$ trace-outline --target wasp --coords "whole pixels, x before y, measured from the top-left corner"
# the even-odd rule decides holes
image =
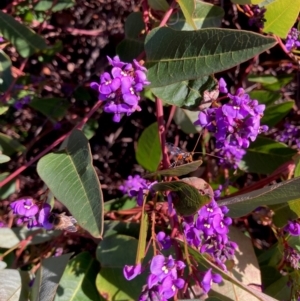
[[[193,160],[193,152],[188,152],[184,151],[180,148],[171,143],[168,143],[167,141],[166,146],[174,162],[170,165],[170,167],[174,167],[178,165],[183,165],[181,164],[192,162]]]
[[[78,222],[77,221],[73,216],[67,216],[66,217],[65,212],[64,212],[60,214],[52,213],[51,214],[49,218],[49,222],[52,224],[54,229],[61,230],[66,230],[70,232],[76,232],[77,230],[76,226],[74,225]]]

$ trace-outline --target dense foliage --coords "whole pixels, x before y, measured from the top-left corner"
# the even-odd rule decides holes
[[[0,98],[0,165],[0,301],[15,300],[184,300],[266,300],[300,300],[299,272],[300,248],[300,163],[298,151],[300,146],[299,95],[298,85],[300,37],[299,26],[300,0],[248,0],[214,1],[188,0],[95,1],[73,0],[19,0],[1,2],[0,19]]]

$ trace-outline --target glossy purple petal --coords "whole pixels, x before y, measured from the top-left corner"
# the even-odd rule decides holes
[[[132,280],[133,279],[138,275],[141,273],[141,264],[136,264],[138,265],[132,266],[125,265],[123,269],[123,273],[124,277],[128,280]]]

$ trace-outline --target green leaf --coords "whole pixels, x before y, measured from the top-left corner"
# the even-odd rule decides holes
[[[266,206],[285,203],[291,201],[300,201],[300,192],[299,188],[300,182],[300,178],[295,178],[290,180],[279,183],[259,189],[255,191],[234,197],[229,198],[219,201],[219,206],[223,205],[227,206],[230,210],[228,213],[229,216],[234,217],[238,217],[243,216],[254,210],[256,208],[262,205]]]
[[[293,201],[289,201],[285,203],[280,204],[271,206],[268,207],[275,212],[275,214],[272,219],[274,224],[279,227],[283,227],[287,222],[288,220],[292,220],[297,219],[300,215],[300,207],[299,200],[295,200]]]
[[[299,177],[300,175],[300,154],[297,153],[293,158],[292,158],[295,164],[294,177]]]
[[[0,280],[1,286],[0,295],[0,299],[4,301],[9,300],[15,301],[19,300],[21,293],[21,286],[22,288],[21,281],[21,277],[19,271],[15,269],[3,269],[5,270],[0,270]]]
[[[5,163],[11,160],[11,158],[7,156],[0,153],[0,164]]]
[[[202,165],[203,161],[202,160],[198,160],[190,163],[185,164],[172,168],[161,170],[156,171],[153,173],[148,174],[144,175],[145,178],[156,177],[157,175],[166,176],[180,176],[185,175],[198,169],[199,166]]]
[[[210,106],[213,100],[218,97],[217,80],[212,76],[204,76],[195,80],[183,81],[173,84],[162,87],[151,88],[152,92],[165,103],[179,107],[183,107],[192,110],[198,110],[196,111],[202,110]],[[207,100],[203,95],[208,92],[209,92],[216,96]]]
[[[150,7],[155,10],[166,11],[169,9],[169,5],[166,0],[149,0],[147,1],[149,6]]]
[[[157,121],[146,128],[141,135],[138,141],[136,153],[136,159],[139,164],[144,168],[150,171],[155,171],[158,167],[161,160],[161,150],[159,138],[158,133],[158,126]]]
[[[267,125],[271,127],[275,126],[278,122],[282,121],[286,115],[290,112],[294,105],[294,101],[290,100],[292,101],[287,101],[283,103],[275,104],[271,105],[265,109],[263,118],[261,120],[261,124]]]
[[[61,231],[57,230],[53,231],[48,231],[46,232],[41,229],[36,230],[38,229],[31,230],[26,227],[20,228],[22,227],[19,227],[15,228],[0,228],[0,248],[5,248],[9,249],[15,246],[21,242],[22,240],[26,240],[28,237],[32,236],[32,239],[28,241],[28,245],[34,245],[43,243],[49,241],[54,238],[60,235],[61,235]]]
[[[59,0],[55,2],[55,6],[54,3],[52,0],[41,0],[34,6],[34,10],[37,11],[41,11],[43,12],[51,9],[52,12],[56,12],[62,10],[73,7],[75,5],[75,1],[73,0]]]
[[[143,260],[145,256],[147,241],[147,233],[149,225],[148,216],[148,214],[144,211],[145,209],[143,205],[143,212],[141,220],[140,231],[139,235],[137,252],[136,259],[136,264],[142,263]]]
[[[269,1],[271,0],[266,0],[260,3],[260,7],[264,6],[266,9],[264,16],[265,20],[263,30],[266,33],[272,33],[282,38],[286,38],[287,34],[296,21],[299,13],[300,7],[300,0],[296,0],[292,1],[288,0],[277,0]]]
[[[8,111],[9,107],[8,105],[0,104],[0,115],[2,115],[6,113]]]
[[[251,82],[261,83],[264,88],[268,90],[275,91],[279,90],[284,86],[291,82],[294,78],[294,75],[292,74],[285,74],[283,75],[278,76],[268,75],[258,75],[260,76],[252,75],[248,76],[248,80]]]
[[[278,300],[285,300],[287,296],[291,296],[291,286],[289,286],[287,285],[289,281],[289,275],[285,276],[282,276],[280,279],[273,283],[264,290],[265,293],[269,295],[270,295]]]
[[[107,300],[113,300],[117,301],[126,300],[137,300],[143,286],[146,282],[147,273],[143,273],[130,281],[126,280],[123,274],[123,269],[125,265],[134,265],[138,242],[137,239],[123,235],[114,235],[108,237],[101,242],[100,243],[97,249],[96,255],[101,264],[101,270],[97,278],[96,283],[98,289],[101,295]],[[148,260],[152,252],[147,255]],[[126,257],[124,252],[126,249]]]
[[[145,29],[145,25],[143,19],[142,12],[134,12],[129,15],[126,20],[125,25],[125,39],[121,41],[121,42],[117,47],[117,53],[120,57],[122,61],[129,62],[138,57],[144,50],[144,36],[143,32]]]
[[[22,57],[26,58],[34,53],[47,48],[45,40],[40,36],[24,25],[18,22],[11,16],[0,11],[0,35],[12,43],[16,48],[19,53]]]
[[[216,27],[220,28],[222,20],[224,16],[224,11],[221,7],[207,3],[199,0],[195,0],[196,6],[192,18],[195,25],[197,29],[206,28]],[[185,18],[181,10],[179,13],[171,16],[167,25],[171,28],[177,30],[196,30],[187,23]]]
[[[25,147],[16,140],[12,138],[12,137],[2,133],[0,133],[0,149],[5,155],[10,156],[17,152],[23,152],[27,149]]]
[[[199,112],[186,110],[182,109],[177,107],[175,113],[174,117],[174,121],[179,127],[183,132],[187,134],[196,133],[200,132],[201,128],[202,127],[194,125],[194,123],[198,118]]]
[[[195,5],[195,0],[179,0],[177,1],[185,17],[186,21],[190,27],[191,27],[195,30],[197,30],[197,28],[193,19],[194,12],[196,4]]]
[[[136,205],[136,200],[135,198],[131,198],[128,196],[124,196],[121,198],[113,199],[104,203],[104,208],[105,212],[123,210],[130,209],[135,207]]]
[[[11,195],[16,192],[16,180],[13,180],[6,184],[2,187],[0,189],[0,200],[4,200],[8,198]],[[0,174],[0,181],[2,181],[8,177],[10,173],[8,172],[4,172]]]
[[[128,236],[138,239],[139,235],[140,228],[140,224],[136,223],[123,222],[119,221],[104,221],[104,239],[105,239],[110,236],[118,234],[122,234]]]
[[[64,149],[56,153],[50,153],[39,160],[37,167],[37,172],[56,198],[66,206],[77,221],[79,225],[92,234],[94,237],[101,238],[103,229],[103,201],[101,187],[96,173],[92,164],[92,158],[90,148],[87,139],[80,130],[74,130],[69,137],[66,143]]]
[[[264,90],[254,90],[249,93],[251,99],[255,99],[259,101],[259,103],[265,104],[267,107],[275,102],[275,101],[280,99],[281,95],[279,92]]]
[[[5,92],[10,86],[12,84],[13,78],[11,71],[11,61],[9,57],[2,51],[4,50],[0,50],[0,90],[1,92]]]
[[[231,0],[232,3],[244,5],[249,4],[258,4],[262,2],[263,1],[265,0]]]
[[[213,192],[209,185],[202,179],[194,177],[189,178],[184,178],[179,181],[165,182],[160,182],[153,185],[152,188],[155,191],[170,191],[175,192],[171,194],[173,205],[178,213],[184,216],[194,215],[198,210],[206,204],[210,202],[213,196]]]
[[[38,270],[35,279],[31,292],[31,301],[37,301],[41,300],[46,301],[53,301],[56,294],[56,291],[58,287],[59,283],[70,257],[71,257],[72,253],[68,253],[70,254],[65,254],[58,257],[50,257],[42,260],[41,265]]]
[[[29,106],[45,115],[47,117],[51,119],[55,119],[56,120],[61,118],[64,117],[69,106],[69,104],[66,99],[62,98],[58,98],[54,97],[55,98],[35,98],[30,101]]]
[[[57,301],[75,300],[94,301],[101,301],[100,297],[95,285],[96,276],[99,270],[99,266],[97,262],[88,252],[83,252],[85,253],[81,253],[71,260],[67,266],[58,287],[56,296],[54,300]]]
[[[248,172],[252,172],[262,174],[269,174],[271,173],[283,164],[292,159],[292,156],[296,154],[296,150],[288,147],[284,144],[273,140],[268,138],[261,137],[257,137],[255,141],[251,143],[245,155],[240,163],[239,168],[243,170]]]
[[[145,47],[147,57],[148,79],[151,83],[151,87],[161,87],[187,80],[192,80],[231,68],[274,46],[276,42],[274,38],[267,37],[251,32],[226,29],[203,29],[195,31],[176,31],[169,28],[155,28],[146,36]]]

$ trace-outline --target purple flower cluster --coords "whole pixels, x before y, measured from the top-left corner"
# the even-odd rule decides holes
[[[145,86],[150,84],[146,76],[147,69],[141,65],[135,60],[133,60],[133,64],[122,62],[118,56],[116,56],[112,59],[107,57],[110,63],[113,67],[111,71],[111,74],[107,72],[103,73],[100,77],[100,83],[94,82],[90,84],[91,87],[99,92],[99,99],[105,101],[104,111],[110,113],[114,113],[113,121],[118,122],[125,113],[129,117],[133,112],[142,110],[138,104],[140,99],[139,93],[143,90]]]
[[[291,267],[295,269],[299,269],[300,267],[300,263],[299,265],[300,260],[300,256],[299,252],[298,252],[293,248],[289,246],[286,246],[283,253],[284,261],[289,263]]]
[[[292,51],[292,50],[297,48],[300,47],[300,42],[299,38],[300,36],[300,32],[295,28],[291,28],[286,39],[286,42],[285,46],[288,51]]]
[[[210,203],[201,208],[198,212],[197,218],[191,217],[185,218],[184,227],[184,231],[187,241],[190,245],[195,247],[202,253],[206,253],[210,254],[216,264],[225,271],[227,271],[225,264],[226,261],[232,259],[237,247],[236,243],[229,240],[227,235],[229,231],[228,227],[232,222],[231,218],[225,216],[229,209],[225,206],[219,207],[216,201],[212,200]]]
[[[152,258],[150,266],[150,274],[148,277],[147,284],[144,288],[139,298],[140,301],[153,300],[159,300],[164,301],[169,299],[173,297],[178,289],[183,288],[185,282],[182,278],[178,277],[178,271],[183,270],[186,265],[181,261],[177,261],[173,259],[172,254],[167,258],[162,255],[157,255]],[[128,280],[132,279],[136,276],[141,273],[141,264],[134,266],[125,266],[123,270],[124,277]]]
[[[253,5],[252,8],[253,15],[249,20],[249,25],[251,26],[255,25],[259,28],[263,28],[264,27],[264,23],[266,20],[264,17],[265,11],[266,13],[266,8],[262,7],[260,7],[257,5]]]
[[[290,234],[290,235],[295,236],[300,236],[300,225],[298,221],[296,220],[292,221],[288,221],[287,225],[284,228],[284,230]]]
[[[300,149],[300,126],[297,126],[292,124],[288,122],[287,121],[284,125],[284,129],[275,136],[276,140],[287,144],[290,146],[296,145],[297,148]]]
[[[259,104],[257,100],[250,99],[249,95],[245,93],[244,89],[239,88],[235,95],[228,93],[229,102],[219,107],[209,108],[199,113],[198,119],[194,124],[202,127],[213,133],[216,139],[216,147],[220,150],[219,154],[225,159],[220,161],[221,163],[231,163],[236,169],[240,161],[246,152],[245,149],[249,147],[250,141],[254,141],[259,133],[266,132],[269,127],[260,125],[260,120],[265,109],[265,104]],[[219,88],[222,93],[227,93],[226,82],[222,79],[219,80]]]
[[[136,175],[134,176],[129,176],[127,180],[124,181],[123,185],[119,186],[119,190],[121,190],[124,194],[128,194],[131,197],[136,197],[137,201],[138,206],[142,206],[143,202],[144,193],[147,193],[150,189],[151,191],[151,186],[157,182],[149,183],[147,183],[147,181],[139,176],[140,175]]]
[[[14,103],[14,107],[16,110],[20,110],[26,105],[30,103],[31,99],[32,98],[28,95],[18,100]]]
[[[46,203],[43,204],[41,209],[35,204],[31,198],[23,198],[25,199],[20,199],[11,203],[10,206],[12,209],[14,214],[19,216],[18,221],[17,219],[17,224],[20,224],[26,222],[29,229],[36,227],[42,227],[48,230],[52,229],[53,225],[48,221],[50,214],[51,210],[51,206]]]

